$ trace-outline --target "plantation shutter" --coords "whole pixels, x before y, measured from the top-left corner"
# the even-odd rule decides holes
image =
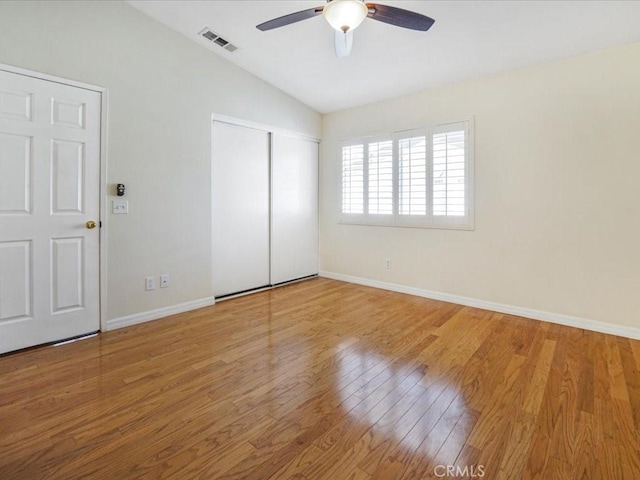
[[[364,144],[356,144],[354,145],[347,145],[342,147],[342,205],[341,209],[343,214],[364,214]]]
[[[433,216],[459,217],[465,216],[467,212],[467,140],[466,125],[462,123],[436,126],[432,138],[433,160],[432,192]]]
[[[428,184],[427,179],[428,173],[427,138],[423,130],[420,132],[408,133],[399,137],[398,141],[399,163],[399,215],[427,215],[427,191]]]
[[[368,214],[393,215],[393,141],[389,139],[368,143]]]
[[[464,121],[347,140],[341,144],[342,168],[341,211],[340,222],[347,224],[382,225],[409,227],[474,229],[474,180],[473,139],[474,123],[472,117]]]

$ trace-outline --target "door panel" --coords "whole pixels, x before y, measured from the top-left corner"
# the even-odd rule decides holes
[[[13,91],[5,89],[4,86],[0,90],[0,117],[8,118],[10,119],[31,121],[32,117],[32,96],[30,93],[22,91]]]
[[[221,296],[269,285],[269,133],[257,130],[214,121],[213,134],[212,196],[213,220],[213,266],[214,296]]]
[[[82,308],[84,292],[83,269],[85,251],[83,237],[71,238],[52,239],[52,252],[51,256],[52,260],[52,269],[51,273],[52,283],[52,313],[59,313],[73,309]]]
[[[99,205],[101,93],[12,73],[0,71],[0,353],[96,331],[99,327],[99,229],[88,230],[85,225],[88,220],[99,221]]]
[[[33,286],[32,277],[32,258],[30,241],[8,241],[0,243],[0,269],[12,272],[13,276],[9,281],[3,276],[0,282],[0,325],[2,322],[17,321],[32,318],[32,290]]]
[[[85,127],[85,103],[52,98],[52,125],[84,129]]]
[[[30,203],[31,180],[30,176],[31,166],[31,138],[23,135],[13,135],[0,133],[0,213],[30,213]]]
[[[318,274],[318,144],[309,140],[273,134],[272,181],[272,200],[271,283],[275,284],[311,275]]]
[[[52,140],[51,182],[52,201],[51,210],[52,214],[83,213],[83,196],[86,188],[84,184],[84,144],[80,142],[74,142],[59,140]]]

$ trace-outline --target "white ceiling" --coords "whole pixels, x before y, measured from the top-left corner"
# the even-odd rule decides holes
[[[333,54],[333,30],[321,16],[267,32],[258,31],[254,26],[275,17],[325,4],[323,0],[296,1],[191,1],[146,0],[127,3],[289,94],[322,114],[516,68],[555,60],[615,45],[640,41],[640,1],[378,1],[382,3],[418,12],[436,19],[435,25],[427,32],[411,31],[368,19],[355,31],[353,51],[349,57],[338,59]],[[229,53],[197,35],[206,26],[241,48],[234,53]]]

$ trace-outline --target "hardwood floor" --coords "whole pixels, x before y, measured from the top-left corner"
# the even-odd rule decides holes
[[[334,480],[472,478],[499,479],[640,479],[640,342],[627,339],[323,279],[316,279],[224,302],[208,308],[104,334],[64,346],[42,348],[0,357],[0,479],[157,479],[329,479]]]

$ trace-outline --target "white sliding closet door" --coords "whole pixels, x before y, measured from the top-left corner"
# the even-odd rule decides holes
[[[213,265],[214,297],[223,296],[269,285],[270,281],[269,202],[269,161],[270,145],[269,132],[214,121],[213,134],[212,192],[213,224]]]
[[[276,284],[318,273],[318,144],[312,141],[278,134],[272,134],[272,194],[271,283]]]

